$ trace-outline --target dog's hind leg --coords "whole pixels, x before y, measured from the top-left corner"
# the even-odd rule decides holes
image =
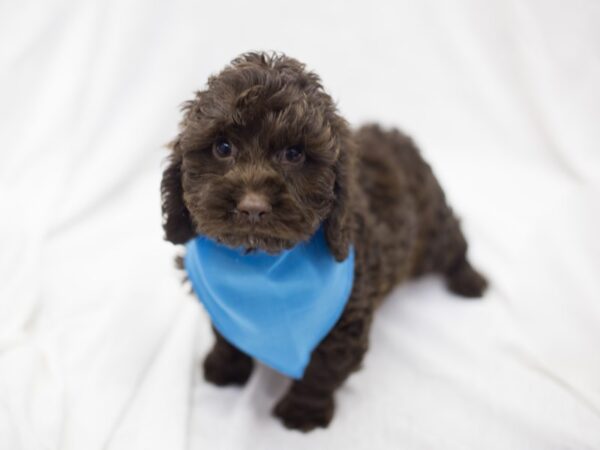
[[[468,260],[465,256],[456,263],[455,266],[446,271],[445,276],[448,288],[453,292],[464,297],[471,298],[481,297],[486,289],[488,283],[484,276],[472,267]]]
[[[453,292],[463,297],[474,298],[482,296],[488,284],[486,280],[470,263],[467,257],[467,243],[460,227],[459,221],[444,201],[436,211],[434,223],[428,235],[423,262],[426,271],[441,273],[445,278],[448,288]]]

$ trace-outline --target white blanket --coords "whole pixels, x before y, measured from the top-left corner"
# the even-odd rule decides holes
[[[370,2],[325,1],[277,2],[105,1],[0,2],[0,450],[167,449],[600,449],[600,4],[585,0]],[[278,49],[302,60],[319,73],[345,116],[355,125],[368,119],[402,127],[417,139],[442,182],[471,242],[471,259],[491,278],[491,288],[484,301],[464,301],[449,294],[434,276],[397,288],[377,314],[364,367],[337,394],[337,413],[330,428],[305,435],[283,429],[269,411],[286,386],[285,379],[259,366],[246,387],[219,389],[203,382],[198,364],[212,343],[207,320],[196,301],[187,294],[171,261],[177,249],[162,240],[158,189],[166,142],[176,134],[178,106],[235,55],[250,49]]]

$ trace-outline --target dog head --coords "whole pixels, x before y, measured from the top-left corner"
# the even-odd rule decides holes
[[[351,213],[349,208],[352,156],[348,125],[338,114],[334,102],[324,91],[318,76],[306,70],[303,64],[282,54],[248,53],[237,58],[217,75],[209,78],[206,89],[196,93],[195,98],[184,104],[179,134],[172,143],[169,164],[164,173],[161,187],[162,195],[163,224],[167,240],[177,244],[183,243],[200,233],[231,247],[243,247],[250,251],[256,249],[277,253],[309,238],[323,225],[327,242],[335,258],[342,261],[347,256],[351,238]]]

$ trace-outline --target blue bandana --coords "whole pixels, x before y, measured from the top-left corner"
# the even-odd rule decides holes
[[[285,375],[295,378],[301,378],[308,363],[313,350],[328,333],[340,317],[349,297],[353,283],[354,265],[354,251],[352,247],[348,258],[342,262],[337,262],[329,251],[322,228],[311,239],[276,255],[271,255],[261,251],[245,254],[244,249],[232,249],[202,236],[197,237],[186,244],[185,267],[194,290],[210,316],[215,327],[225,339],[244,352]]]

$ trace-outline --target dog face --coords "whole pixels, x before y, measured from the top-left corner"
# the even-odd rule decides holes
[[[167,239],[175,243],[182,243],[198,234],[203,234],[229,246],[277,253],[309,238],[323,224],[328,242],[336,259],[345,259],[350,238],[349,213],[347,206],[349,161],[348,126],[338,114],[330,96],[325,93],[317,76],[305,70],[303,64],[284,56],[251,53],[237,58],[219,74],[210,78],[206,90],[198,92],[195,99],[183,105],[185,114],[180,127],[180,133],[172,144],[171,164],[164,172],[162,186],[164,225]]]

